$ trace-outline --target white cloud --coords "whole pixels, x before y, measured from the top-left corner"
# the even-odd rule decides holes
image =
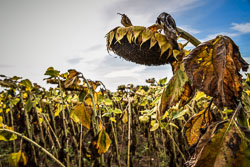
[[[153,24],[156,20],[157,16],[162,12],[166,12],[171,14],[173,15],[182,13],[189,10],[193,9],[202,5],[207,2],[196,0],[156,0],[158,1],[152,0],[123,0],[121,1],[113,0],[111,5],[108,8],[102,9],[106,12],[103,16],[104,20],[108,20],[109,24],[110,23],[112,19],[118,18],[114,15],[118,12],[127,14],[130,17],[133,24],[136,25],[145,25]]]
[[[249,33],[250,33],[250,22],[246,22],[248,23],[242,23],[240,24],[236,23],[232,23],[232,25],[231,29],[232,29],[239,32],[240,33],[244,34]]]
[[[224,32],[220,32],[218,33],[210,34],[206,37],[200,40],[202,42],[204,42],[215,38],[216,36],[221,35],[232,37],[234,37],[240,35],[239,33],[232,33]]]
[[[250,22],[246,22],[248,23],[242,23],[240,24],[236,23],[232,23],[232,25],[230,29],[234,30],[234,32],[222,32],[211,34],[210,34],[205,38],[200,40],[201,42],[205,42],[206,41],[214,38],[219,35],[223,35],[231,37],[241,36],[239,35],[250,33]]]

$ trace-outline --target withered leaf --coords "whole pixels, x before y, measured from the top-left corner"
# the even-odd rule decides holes
[[[172,55],[171,44],[170,43],[166,43],[162,45],[161,48],[161,55],[160,56],[164,55],[162,54],[164,53],[168,50],[169,50],[168,54],[169,53],[168,57]]]
[[[250,145],[248,141],[247,136],[249,136],[249,131],[243,130],[238,127],[234,121],[231,125],[229,121],[223,121],[221,122],[212,124],[211,126],[200,140],[195,150],[195,152],[190,161],[187,162],[188,166],[197,167],[201,166],[206,167],[213,167],[222,166],[231,167],[238,166],[245,167],[249,166],[250,162]]]
[[[184,58],[185,71],[192,82],[194,87],[204,92],[208,95],[214,97],[214,102],[219,109],[223,110],[224,107],[235,109],[237,105],[236,99],[240,99],[242,88],[241,80],[242,82],[242,77],[239,72],[242,68],[245,72],[248,68],[248,63],[244,61],[240,54],[238,46],[227,36],[218,36],[214,39],[201,44],[196,48],[190,52],[188,56]]]
[[[153,36],[153,32],[151,30],[147,29],[145,29],[142,33],[141,37],[142,35],[142,41],[140,45],[141,45],[151,38]]]
[[[18,152],[9,154],[8,160],[10,164],[14,167],[18,167],[20,165],[18,164],[23,164],[25,167],[27,164],[28,160],[26,155],[21,150]]]
[[[142,32],[144,29],[145,31],[145,27],[141,26],[132,26],[133,36],[133,41],[137,41],[136,40]]]
[[[110,45],[111,45],[114,38],[114,32],[112,30],[109,34],[108,43],[108,47],[110,47]]]
[[[106,132],[104,128],[103,128],[95,138],[92,142],[93,147],[94,146],[96,150],[92,151],[95,152],[96,152],[100,155],[106,152],[107,152],[108,148],[109,149],[111,142],[111,140],[109,136]]]
[[[128,31],[128,27],[121,27],[117,29],[116,31],[116,35],[115,38],[116,36],[116,41],[120,43],[120,40],[125,36]]]
[[[80,75],[81,73],[73,69],[69,69],[71,70],[68,70],[69,74],[67,77],[66,81],[64,82],[65,88],[69,88],[71,86],[77,87],[80,82],[79,78],[78,77],[79,73]]]
[[[150,49],[155,46],[155,45],[157,42],[156,38],[154,37],[156,36],[152,36],[150,40],[150,48],[148,49]]]
[[[132,29],[130,27],[127,33],[127,39],[130,44],[131,44],[133,35]]]
[[[190,118],[186,123],[184,126],[184,132],[183,130],[184,135],[190,147],[196,144],[199,140],[201,135],[203,135],[202,132],[206,130],[209,125],[214,121],[212,110],[211,112],[209,108],[206,108]]]
[[[76,105],[72,111],[71,110],[70,116],[74,121],[78,123],[79,122],[85,127],[89,129],[90,129],[91,125],[92,113],[92,111],[90,107],[83,103]]]
[[[157,41],[160,48],[162,48],[163,45],[167,43],[168,43],[166,37],[163,35],[159,33],[155,33],[155,37]]]
[[[122,118],[122,122],[125,123],[129,122],[128,121],[128,114],[127,110],[124,110]]]
[[[191,84],[185,72],[184,73],[184,69],[183,64],[180,69],[176,72],[167,85],[167,86],[163,91],[160,103],[160,109],[159,107],[160,112],[158,116],[158,117],[163,115],[166,110],[175,105],[179,102],[179,106],[182,106],[188,102],[192,97],[194,93],[193,88],[192,90]]]

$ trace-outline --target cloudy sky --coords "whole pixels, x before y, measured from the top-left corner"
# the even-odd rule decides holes
[[[72,68],[82,72],[86,77],[95,80],[100,80],[105,84],[108,89],[114,90],[118,85],[130,83],[137,84],[144,84],[145,79],[153,77],[157,79],[165,77],[171,77],[171,69],[169,65],[150,67],[145,66],[126,61],[113,54],[108,54],[105,47],[106,43],[104,36],[110,30],[115,27],[120,25],[120,16],[116,14],[118,12],[127,14],[134,25],[140,25],[147,26],[152,25],[155,21],[157,16],[163,11],[171,14],[176,20],[177,26],[181,27],[203,41],[213,38],[219,34],[230,36],[240,48],[241,54],[249,64],[250,62],[250,0],[143,0],[0,0],[0,74],[4,74],[10,76],[18,75],[32,80],[45,87],[44,77],[44,73],[48,67],[52,66],[62,72]]]

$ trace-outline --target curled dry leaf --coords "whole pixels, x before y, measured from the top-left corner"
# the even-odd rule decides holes
[[[219,109],[223,110],[224,107],[235,109],[237,105],[236,99],[239,99],[241,96],[242,86],[241,82],[243,78],[239,72],[242,68],[246,72],[248,68],[248,63],[244,61],[240,54],[238,46],[227,36],[218,36],[214,39],[200,44],[196,49],[192,50],[188,56],[184,58],[185,71],[192,82],[194,87],[204,92],[208,95],[214,97],[214,102]]]
[[[197,167],[213,167],[222,166],[231,167],[238,166],[245,167],[249,166],[250,162],[250,156],[249,131],[241,129],[237,126],[235,122],[230,123],[230,121],[224,121],[212,124],[205,133],[200,140],[195,150],[195,152],[191,159],[187,163],[188,166]]]
[[[190,147],[196,144],[199,140],[201,136],[205,132],[207,128],[214,120],[212,111],[208,108],[201,111],[195,115],[190,118],[186,123],[184,126],[184,130],[183,132],[186,139]]]
[[[67,77],[65,82],[64,83],[65,88],[69,88],[71,85],[71,87],[73,86],[77,87],[79,85],[80,81],[78,77],[78,75],[81,73],[73,69],[69,69],[71,70],[68,70],[69,74]]]

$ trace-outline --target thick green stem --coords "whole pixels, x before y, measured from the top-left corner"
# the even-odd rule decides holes
[[[57,159],[49,152],[37,143],[29,138],[19,133],[8,129],[2,128],[0,128],[0,131],[4,131],[12,133],[26,140],[31,143],[35,146],[42,150],[42,151],[50,157],[57,163],[61,166],[64,167],[66,167]]]
[[[187,32],[182,29],[178,27],[177,28],[177,29],[179,33],[181,38],[185,39],[191,43],[196,47],[201,43],[199,40]]]

